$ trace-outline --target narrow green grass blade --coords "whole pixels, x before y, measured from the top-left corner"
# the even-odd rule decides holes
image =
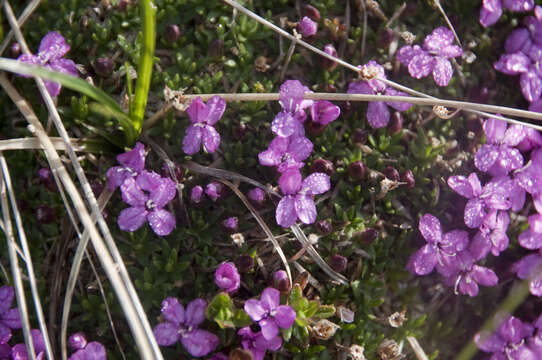
[[[154,51],[155,47],[155,35],[156,37],[155,20],[156,8],[151,0],[140,0],[140,10],[142,21],[143,44],[141,51],[136,84],[134,101],[132,109],[131,116],[136,133],[140,132],[142,128],[143,120],[149,92],[152,73]]]

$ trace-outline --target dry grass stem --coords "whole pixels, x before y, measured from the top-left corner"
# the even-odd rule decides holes
[[[51,343],[49,338],[48,331],[41,303],[36,279],[29,247],[23,225],[21,216],[19,212],[10,177],[8,166],[2,152],[0,152],[0,167],[11,205],[20,242],[25,258],[25,263],[35,309],[40,329],[44,340],[45,350],[48,359],[54,359]]]
[[[22,27],[26,21],[34,11],[40,4],[41,0],[32,0],[26,7],[23,11],[19,18],[17,20],[18,27]],[[12,29],[11,29],[5,37],[0,46],[0,56],[2,55],[8,46],[13,37],[14,33]]]
[[[423,349],[415,337],[410,336],[406,336],[408,337],[406,338],[408,342],[415,354],[417,359],[420,360],[428,360],[428,358]]]
[[[0,140],[0,151],[18,150],[22,150],[43,149],[42,145],[37,138],[20,138],[16,139]],[[77,152],[88,152],[88,151],[83,140],[71,138],[70,141],[72,142],[74,150]],[[67,149],[62,139],[57,137],[52,137],[50,138],[54,148],[57,150],[65,151]]]

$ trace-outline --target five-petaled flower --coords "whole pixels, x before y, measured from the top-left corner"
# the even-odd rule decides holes
[[[117,156],[117,161],[122,165],[113,167],[108,170],[106,175],[108,180],[108,184],[109,190],[114,191],[117,187],[122,185],[125,180],[131,177],[135,177],[145,168],[145,149],[143,143],[137,142],[133,149]]]
[[[43,66],[49,70],[59,72],[77,77],[78,73],[75,63],[72,60],[63,58],[66,53],[70,50],[70,46],[66,42],[63,36],[57,32],[53,31],[46,34],[41,41],[37,55],[29,54],[24,54],[18,57],[18,61],[29,64]],[[60,92],[61,88],[61,84],[49,81],[44,81],[47,90],[51,97],[56,97]]]
[[[250,299],[245,302],[244,309],[246,313],[250,316],[252,320],[258,322],[264,339],[269,341],[274,339],[279,333],[279,328],[286,329],[291,327],[296,318],[296,313],[289,305],[280,305],[280,292],[276,288],[268,287],[262,292],[260,300]]]
[[[463,52],[459,46],[453,45],[454,37],[453,32],[445,27],[438,27],[429,35],[425,37],[423,48],[417,45],[412,46],[408,45],[401,48],[397,54],[397,58],[403,65],[408,67],[408,70],[411,76],[418,79],[425,77],[432,73],[435,81],[439,86],[447,86],[453,74],[453,68],[449,59],[461,56]]]
[[[472,297],[477,296],[479,289],[478,285],[491,286],[495,286],[498,282],[498,277],[491,269],[475,264],[475,259],[467,249],[456,254],[454,259],[454,263],[456,270],[454,273],[446,277],[445,282],[455,288],[455,293],[467,294]]]
[[[14,291],[13,287],[9,286],[2,286],[0,289],[0,344],[6,343],[10,340],[11,336],[11,330],[20,329],[22,325],[21,326],[20,316],[18,308],[11,308],[14,298]]]
[[[147,220],[153,230],[157,235],[164,236],[170,234],[175,225],[175,217],[170,213],[162,208],[175,197],[176,191],[175,183],[170,178],[163,178],[156,173],[144,170],[135,178],[127,178],[121,186],[122,197],[123,201],[132,206],[121,211],[118,218],[118,224],[121,229],[125,231],[134,231],[139,229]]]
[[[297,136],[283,137],[277,136],[270,142],[268,149],[258,154],[259,163],[264,166],[277,166],[278,171],[282,173],[292,168],[300,169],[304,165],[303,161],[310,155],[313,149],[313,145],[310,140],[303,136]]]
[[[303,179],[298,169],[293,169],[285,172],[279,179],[279,185],[282,191],[285,196],[281,199],[276,209],[276,220],[278,224],[285,228],[293,226],[298,218],[305,224],[312,224],[316,219],[317,213],[315,204],[313,199],[313,195],[321,194],[330,190],[330,180],[329,176],[323,173],[314,173]]]
[[[208,100],[206,105],[199,96],[195,98],[186,110],[191,123],[188,127],[182,144],[183,150],[187,155],[192,155],[198,152],[203,144],[204,149],[209,153],[214,153],[220,144],[221,137],[213,126],[221,119],[226,107],[226,102],[220,96],[216,95]]]
[[[304,109],[312,105],[312,100],[304,100],[304,94],[310,90],[307,87],[303,86],[301,82],[297,80],[286,80],[281,86],[279,92],[279,102],[283,110],[277,114],[271,125],[271,129],[273,133],[281,137],[288,137],[294,135],[298,136],[305,134],[304,129],[302,124],[306,118],[306,115]]]
[[[180,341],[189,354],[195,357],[201,357],[207,355],[216,349],[219,343],[218,337],[210,332],[197,328],[205,319],[205,312],[207,305],[205,300],[199,298],[192,301],[187,305],[186,310],[179,302],[177,298],[169,297],[162,302],[161,314],[166,321],[159,324],[153,329],[153,332],[158,344],[162,346],[171,346]]]
[[[387,126],[390,120],[390,113],[388,106],[399,111],[406,111],[413,105],[409,103],[374,101],[369,101],[367,109],[367,120],[370,126],[374,128],[381,128]],[[407,96],[407,94],[386,86],[384,82],[375,78],[369,80],[350,83],[347,92],[353,94],[367,94],[372,95],[379,94],[383,94],[391,96]],[[370,61],[361,67],[362,73],[364,72],[372,74],[381,79],[386,79],[384,68],[374,61]]]

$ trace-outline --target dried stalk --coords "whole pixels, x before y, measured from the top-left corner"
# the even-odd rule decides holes
[[[4,231],[7,243],[12,275],[15,289],[15,293],[22,325],[23,333],[27,350],[30,360],[34,360],[36,359],[31,333],[31,327],[29,321],[28,311],[25,297],[21,271],[18,262],[17,253],[15,249],[16,242],[15,241],[12,226],[6,191],[6,183],[2,177],[0,177],[0,203],[3,215]]]
[[[0,151],[19,150],[42,149],[44,148],[37,138],[20,138],[17,139],[0,140]],[[72,142],[74,150],[78,152],[89,152],[85,145],[85,142],[79,139],[75,139],[71,138],[70,141]],[[55,149],[64,151],[67,149],[62,139],[55,137],[51,137],[50,139]]]
[[[27,270],[27,275],[29,279],[30,287],[39,325],[44,341],[46,355],[48,359],[53,360],[54,358],[51,344],[40,299],[31,256],[21,216],[18,209],[16,199],[13,190],[8,167],[2,152],[0,152],[0,165],[3,178],[7,189],[13,212],[21,246],[25,257],[25,262]]]
[[[40,4],[41,0],[32,0],[26,7],[23,11],[19,18],[17,20],[18,27],[22,27],[26,21],[34,11]],[[11,28],[0,46],[0,56],[2,55],[8,46],[13,37],[14,33]]]

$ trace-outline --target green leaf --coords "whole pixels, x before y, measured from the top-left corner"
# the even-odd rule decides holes
[[[142,128],[143,120],[149,92],[152,74],[153,60],[155,47],[156,29],[155,17],[156,13],[156,7],[151,0],[139,0],[140,10],[143,26],[142,30],[143,36],[143,42],[140,53],[140,58],[134,100],[130,113],[136,133],[139,134]]]
[[[242,309],[236,309],[233,318],[233,323],[236,328],[240,328],[242,327],[249,326],[252,322],[252,320],[246,312]]]
[[[334,315],[336,311],[335,307],[332,305],[321,305],[318,309],[314,315],[315,318],[318,318],[323,319],[328,318]]]
[[[313,300],[309,302],[304,312],[306,318],[310,318],[313,317],[318,310],[320,306],[319,302],[315,300]]]

